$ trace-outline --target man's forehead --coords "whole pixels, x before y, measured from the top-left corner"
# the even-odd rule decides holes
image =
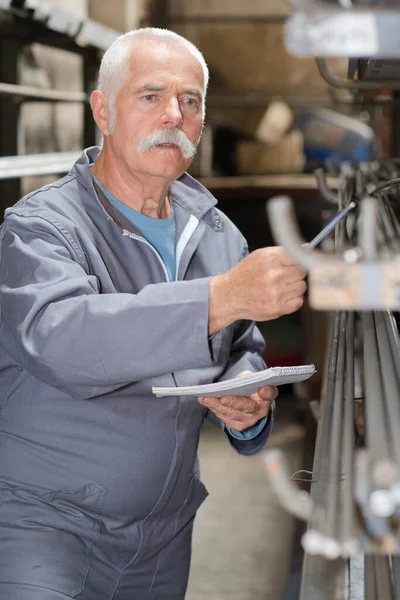
[[[142,77],[146,80],[150,81],[152,80],[156,81],[156,74],[169,76],[173,77],[181,74],[197,82],[200,87],[203,88],[204,73],[199,61],[191,54],[189,50],[176,44],[168,45],[147,41],[141,44],[138,42],[131,48],[129,60],[131,73],[137,78]]]

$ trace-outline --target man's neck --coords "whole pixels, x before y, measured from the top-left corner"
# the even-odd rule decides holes
[[[115,168],[108,168],[107,162],[102,151],[91,169],[92,173],[105,189],[117,199],[124,204],[136,211],[146,216],[154,218],[167,218],[171,216],[172,212],[169,197],[169,191],[170,183],[165,181],[160,178],[156,178],[133,176],[130,172],[127,177],[122,178],[119,169]]]

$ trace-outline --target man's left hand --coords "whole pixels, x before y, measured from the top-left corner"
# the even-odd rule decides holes
[[[276,387],[272,386],[265,386],[258,389],[257,392],[249,396],[243,396],[227,395],[220,398],[210,397],[199,397],[198,402],[210,410],[224,423],[227,428],[237,431],[242,431],[254,425],[261,419],[268,415],[272,401],[277,397],[278,391]],[[252,373],[250,371],[246,371],[239,374],[238,377]]]

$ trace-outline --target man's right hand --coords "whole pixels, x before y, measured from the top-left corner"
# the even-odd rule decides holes
[[[289,314],[299,309],[303,303],[303,296],[306,290],[305,278],[306,274],[286,253],[282,247],[266,247],[254,251],[226,273],[213,277],[210,282],[209,323],[209,336],[237,320],[245,319],[257,321],[265,321],[274,319],[285,314]]]

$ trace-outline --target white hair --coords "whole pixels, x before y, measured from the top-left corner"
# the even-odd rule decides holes
[[[202,54],[195,45],[185,38],[174,32],[166,29],[154,28],[148,27],[130,31],[118,37],[110,46],[105,53],[103,57],[100,65],[97,88],[105,94],[107,98],[109,107],[109,130],[112,134],[116,121],[115,101],[118,93],[125,83],[129,74],[129,52],[134,42],[141,38],[151,41],[167,44],[175,44],[187,49],[198,61],[203,71],[204,93],[205,99],[209,78],[209,70]]]

